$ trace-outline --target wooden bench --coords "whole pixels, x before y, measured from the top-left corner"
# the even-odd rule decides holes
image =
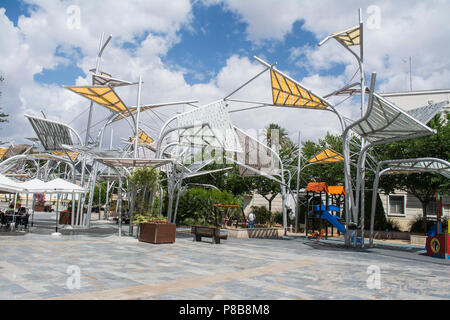
[[[221,231],[220,227],[195,226],[191,226],[191,232],[193,235],[194,241],[201,241],[202,236],[203,237],[207,237],[212,238],[212,243],[220,244],[220,239],[227,240],[228,234],[228,232],[224,233],[221,233]]]

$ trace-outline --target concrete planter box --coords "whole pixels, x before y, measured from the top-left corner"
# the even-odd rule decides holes
[[[175,243],[176,225],[171,223],[144,223],[139,225],[139,241],[144,242],[148,242],[156,244],[167,243]]]
[[[70,211],[61,211],[59,214],[59,224],[71,225],[71,220],[72,212]],[[77,217],[77,213],[75,210],[74,218],[74,222],[76,222]]]
[[[279,238],[283,236],[284,236],[284,229],[282,229],[276,228],[278,229],[270,228],[253,228],[251,229],[227,229],[229,238],[230,237],[239,238]]]
[[[423,235],[411,235],[410,238],[410,244],[417,245],[421,245],[425,246],[426,244],[426,242],[427,236]]]

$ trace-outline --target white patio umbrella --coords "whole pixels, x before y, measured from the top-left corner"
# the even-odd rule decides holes
[[[33,195],[32,207],[31,226],[33,226],[34,218],[34,210],[35,198],[34,194],[37,193],[44,193],[46,190],[46,184],[44,181],[37,179],[33,179],[20,183],[21,186],[26,189],[27,195],[27,202],[26,206],[28,207],[28,193],[32,193]]]
[[[66,193],[85,193],[88,191],[82,187],[59,178],[47,182],[44,182],[38,179],[29,180],[23,183],[19,184],[26,192],[33,193],[49,193],[58,194],[57,204],[55,233],[52,235],[59,235],[58,230],[59,201],[59,195]],[[33,207],[33,216],[34,214],[34,205]]]
[[[17,194],[26,190],[21,186],[19,182],[15,182],[15,181],[1,174],[0,175],[0,193],[15,193],[14,204],[14,210],[15,210],[17,198]]]
[[[23,192],[25,191],[23,187],[20,183],[16,182],[13,180],[1,174],[0,175],[0,192],[15,193]]]
[[[58,226],[59,204],[59,195],[66,193],[86,193],[88,190],[82,187],[62,179],[58,178],[45,183],[45,192],[50,193],[55,193],[58,195],[57,202],[56,223],[55,232],[53,235],[61,235],[58,232]],[[74,210],[74,206],[72,206],[72,210]],[[72,212],[72,218],[74,213]]]

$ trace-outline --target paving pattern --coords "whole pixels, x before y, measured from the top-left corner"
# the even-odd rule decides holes
[[[426,257],[416,250],[395,250],[387,248],[377,248],[369,250],[347,250],[338,244],[308,241],[299,237],[290,237],[286,239],[229,239],[218,244],[207,242],[194,242],[189,235],[178,233],[175,243],[157,245],[142,243],[131,237],[118,238],[116,226],[110,224],[96,227],[103,232],[65,232],[59,237],[52,237],[48,231],[10,234],[0,230],[0,299],[180,299],[240,299],[244,300],[263,299],[450,299],[450,265],[442,260]],[[376,287],[376,279],[367,269],[380,270],[380,287]],[[80,271],[79,288],[74,275],[69,273],[70,268]]]

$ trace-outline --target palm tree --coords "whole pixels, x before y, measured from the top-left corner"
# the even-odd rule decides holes
[[[270,123],[264,130],[265,140],[268,147],[271,148],[278,142],[278,143],[281,147],[285,147],[290,148],[294,145],[289,137],[287,130],[274,123]]]

